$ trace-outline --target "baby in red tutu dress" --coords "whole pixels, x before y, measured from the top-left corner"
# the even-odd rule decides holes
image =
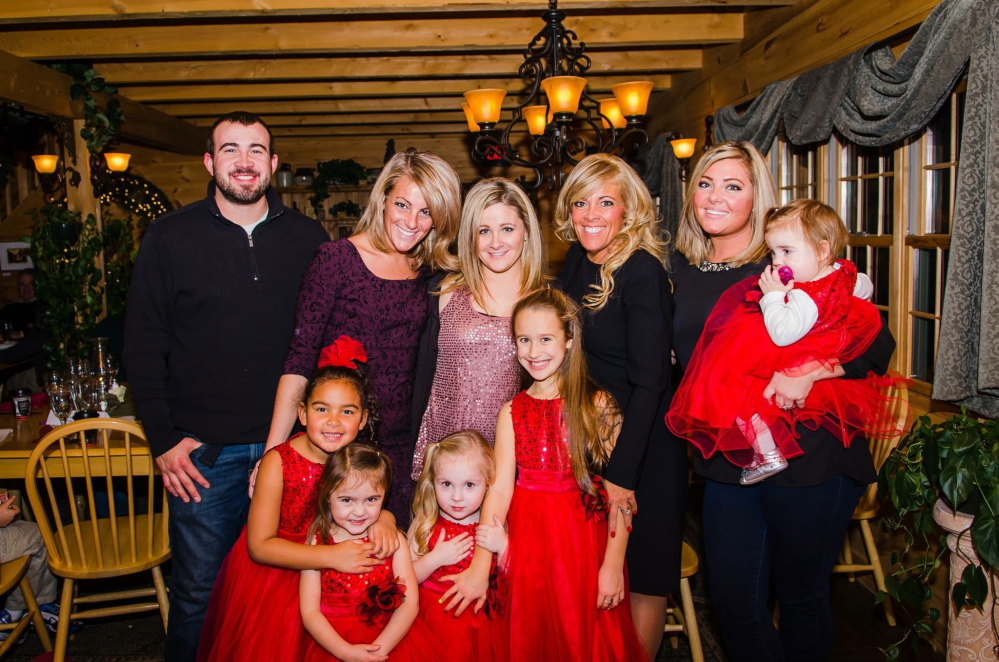
[[[853,295],[859,278],[854,263],[834,257],[846,248],[848,237],[844,224],[833,209],[815,200],[798,200],[770,212],[765,219],[766,242],[772,253],[772,263],[759,278],[751,277],[727,290],[713,309],[666,417],[672,432],[691,441],[706,458],[720,450],[731,463],[744,467],[740,481],[744,485],[754,484],[787,468],[787,458],[802,454],[794,436],[794,424],[802,423],[814,429],[821,424],[848,445],[855,435],[880,437],[896,433],[893,420],[887,414],[890,401],[881,392],[892,380],[871,374],[865,379],[838,379],[840,365],[858,357],[871,345],[883,325],[879,311],[868,301]],[[779,409],[770,399],[769,383],[777,371],[794,377],[819,371],[820,376],[805,399]]]
[[[328,455],[356,440],[369,441],[378,415],[372,390],[365,374],[366,353],[360,343],[344,336],[320,352],[319,367],[307,384],[300,410],[300,420],[307,432],[269,450],[261,460],[247,524],[221,567],[208,608],[198,652],[198,661],[221,662],[255,659],[299,661],[307,637],[299,613],[299,582],[301,569],[333,566],[357,572],[378,562],[368,554],[392,555],[399,546],[394,518],[387,512],[384,521],[372,524],[371,538],[380,540],[380,544],[337,549],[305,545],[306,532],[313,517],[319,478]]]
[[[474,430],[464,430],[450,435],[427,447],[422,471],[414,493],[413,518],[408,535],[416,577],[420,584],[420,618],[443,643],[441,658],[456,662],[501,662],[507,659],[503,613],[505,605],[499,587],[502,583],[494,563],[490,573],[490,585],[494,588],[484,610],[466,610],[458,618],[446,610],[441,596],[451,587],[453,576],[467,569],[471,562],[476,544],[493,554],[502,555],[508,545],[504,526],[494,521],[491,526],[480,522],[480,508],[488,488],[495,480],[495,462],[492,448],[484,437]]]
[[[365,574],[346,573],[331,569],[302,571],[300,583],[300,610],[305,629],[311,636],[300,659],[310,662],[384,662],[390,658],[394,662],[436,661],[439,644],[423,623],[416,621],[418,609],[418,589],[408,547],[402,534],[396,531],[401,546],[388,562]],[[320,478],[316,505],[317,511],[306,535],[313,544],[352,545],[357,541],[366,542],[368,527],[379,519],[391,483],[392,467],[387,454],[370,445],[351,444],[330,455]]]

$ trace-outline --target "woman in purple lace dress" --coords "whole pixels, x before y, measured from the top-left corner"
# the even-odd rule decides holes
[[[514,305],[525,293],[545,285],[541,232],[532,203],[517,185],[503,177],[481,180],[468,192],[462,213],[457,242],[460,271],[447,275],[439,285],[431,281],[431,317],[421,343],[414,396],[413,425],[417,429],[415,454],[412,459],[412,478],[419,479],[426,447],[455,432],[469,428],[480,433],[492,444],[495,436],[496,420],[501,406],[521,390],[520,368],[517,362],[509,318]]]
[[[407,467],[411,463],[413,444],[409,429],[413,378],[420,338],[429,308],[425,294],[430,270],[453,269],[453,258],[447,250],[455,235],[459,220],[461,196],[459,176],[442,158],[428,152],[410,151],[397,154],[384,166],[353,236],[321,245],[304,276],[297,307],[296,326],[279,384],[267,445],[268,449],[286,440],[292,429],[305,383],[314,369],[319,350],[343,334],[362,342],[368,353],[369,373],[382,414],[381,429],[376,432],[380,445],[398,467]],[[398,471],[387,506],[400,521],[406,521],[413,487],[406,471]]]

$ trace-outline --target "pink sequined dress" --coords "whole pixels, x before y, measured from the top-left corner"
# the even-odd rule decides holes
[[[497,595],[499,587],[495,574],[495,560],[490,584],[496,593],[491,593],[485,608],[477,612],[473,609],[466,609],[457,619],[452,611],[444,612],[445,605],[440,602],[441,597],[453,584],[449,581],[442,581],[443,577],[460,573],[469,567],[475,548],[469,550],[468,555],[455,564],[437,568],[420,586],[420,608],[419,617],[436,636],[447,643],[442,656],[447,661],[504,662],[509,658],[506,649],[507,635],[505,613],[505,596]],[[478,523],[465,524],[451,521],[441,515],[435,524],[429,537],[429,546],[431,550],[436,546],[442,531],[447,541],[464,533],[474,538]]]
[[[222,565],[214,587],[202,633],[198,655],[199,660],[223,661],[234,660],[300,660],[307,636],[301,620],[299,602],[300,571],[259,564],[249,557],[245,528]],[[286,441],[267,452],[280,454],[283,484],[278,531],[278,537],[304,544],[307,530],[315,512],[318,481],[324,465],[304,458]]]
[[[394,608],[382,609],[379,605],[391,604],[392,600],[384,597],[403,590],[394,575],[392,563],[385,563],[368,573],[352,574],[326,569],[320,570],[321,592],[321,611],[338,635],[351,644],[371,644],[380,634],[392,616]],[[389,653],[391,662],[434,662],[439,660],[438,652],[441,648],[441,642],[418,617],[406,635]],[[304,654],[298,658],[306,662],[329,662],[338,660],[308,635]],[[406,548],[399,553],[409,553]],[[253,659],[268,659],[263,656]]]
[[[417,480],[422,470],[426,447],[455,432],[470,429],[480,432],[490,443],[494,443],[496,421],[500,408],[516,394],[520,387],[520,372],[508,317],[493,317],[474,310],[472,296],[467,286],[454,289],[450,300],[441,313],[437,362],[428,405],[423,417],[414,452],[412,479]]]
[[[598,573],[606,548],[608,533],[606,515],[588,510],[571,469],[569,450],[563,434],[561,399],[539,400],[524,392],[519,393],[512,402],[517,478],[508,516],[509,538],[506,573],[509,593],[510,660],[525,660],[609,662],[635,662],[649,659],[633,623],[628,595],[614,610],[597,609]]]

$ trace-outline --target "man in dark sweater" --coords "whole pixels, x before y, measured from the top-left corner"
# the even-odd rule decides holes
[[[224,116],[213,126],[204,163],[213,178],[205,199],[164,215],[148,227],[136,261],[127,310],[124,357],[137,409],[170,496],[170,535],[173,558],[166,660],[194,660],[206,609],[218,568],[244,525],[248,508],[248,475],[261,455],[268,432],[276,388],[293,330],[298,290],[303,273],[319,244],[329,238],[319,223],[285,207],[268,183],[278,164],[267,125],[253,114],[238,112]]]

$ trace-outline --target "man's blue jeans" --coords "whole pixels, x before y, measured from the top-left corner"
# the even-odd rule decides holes
[[[831,573],[854,510],[865,487],[841,474],[820,485],[804,487],[783,487],[770,480],[746,487],[706,480],[703,513],[703,525],[709,595],[722,628],[726,651],[733,662],[817,662],[828,659],[833,631],[829,592]],[[776,630],[768,604],[771,586],[780,609],[780,629]]]
[[[202,501],[185,503],[179,498],[169,496],[169,530],[172,552],[172,569],[170,583],[170,604],[165,656],[166,662],[187,662],[195,660],[205,613],[219,568],[246,523],[249,501],[247,494],[249,473],[263,453],[264,443],[252,444],[224,445],[212,468],[197,461],[207,447],[203,445],[190,454],[191,460],[210,485],[209,490],[197,485]]]

